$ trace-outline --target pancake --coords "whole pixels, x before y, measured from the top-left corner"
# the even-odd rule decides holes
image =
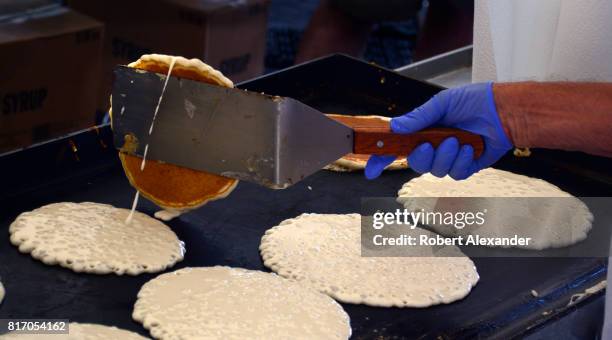
[[[133,318],[144,325],[155,339],[332,339],[349,339],[351,332],[348,316],[340,306],[330,298],[310,288],[270,273],[236,268],[218,267],[185,268],[161,275],[146,283],[140,290],[133,312]]]
[[[136,275],[143,273],[153,273],[165,270],[184,258],[184,245],[165,224],[140,212],[135,212],[132,221],[129,225],[125,224],[126,217],[130,214],[130,210],[116,208],[110,205],[85,202],[83,203],[54,203],[19,215],[9,228],[10,240],[22,253],[26,253],[48,265],[59,265],[77,272],[100,274],[110,273]]]
[[[391,118],[375,115],[359,116],[355,116],[335,114],[327,114],[327,116],[348,126],[354,128],[362,126],[372,127],[383,126],[387,126]],[[326,166],[325,169],[340,172],[350,172],[364,169],[370,156],[371,155],[357,154],[350,153]],[[408,168],[406,157],[399,157],[386,167],[386,170],[396,170]]]
[[[341,302],[382,307],[424,307],[456,301],[466,296],[479,279],[474,263],[459,251],[457,247],[449,247],[448,257],[435,256],[433,247],[420,246],[413,248],[416,253],[408,257],[366,257],[361,255],[361,220],[358,214],[339,215],[333,214],[303,214],[295,218],[286,220],[268,230],[262,238],[260,251],[265,266],[282,276],[309,285]],[[422,234],[427,232],[423,230],[417,230]]]
[[[120,151],[119,155],[126,175],[131,185],[135,188],[147,199],[176,216],[182,212],[198,208],[208,202],[226,197],[233,191],[237,184],[237,180],[213,174],[152,160],[146,160],[145,166],[141,169],[143,158]],[[128,65],[130,67],[166,75],[172,65],[171,75],[182,78],[225,87],[233,87],[233,83],[219,72],[197,59],[191,59],[155,54],[144,55],[138,60]],[[155,148],[154,144],[149,148]]]
[[[537,250],[568,246],[585,239],[592,226],[593,216],[587,206],[577,198],[546,181],[491,168],[484,169],[465,180],[457,181],[449,177],[438,178],[430,174],[426,174],[408,181],[399,191],[397,201],[409,210],[427,209],[437,204],[452,204],[458,200],[444,200],[443,197],[469,197],[484,198],[461,201],[461,210],[466,212],[487,211],[484,224],[461,229],[440,225],[429,225],[433,231],[448,237],[474,235],[489,238],[494,237],[509,238],[516,235],[531,239],[530,244],[511,246],[517,248]],[[414,200],[419,197],[431,197],[434,201]],[[485,199],[507,197],[505,200]],[[524,200],[511,198],[534,198]],[[421,206],[426,203],[428,207]]]

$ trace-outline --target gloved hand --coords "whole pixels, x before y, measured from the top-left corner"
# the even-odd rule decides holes
[[[505,133],[495,106],[492,83],[478,83],[460,87],[448,89],[440,92],[423,105],[400,117],[392,119],[390,125],[393,132],[400,134],[411,134],[432,125],[458,128],[483,136],[485,149],[479,158],[473,159],[473,148],[468,145],[460,145],[457,139],[453,137],[445,139],[435,151],[430,143],[423,144],[414,149],[408,158],[408,164],[415,171],[421,173],[431,172],[434,176],[441,177],[448,175],[457,180],[465,179],[476,172],[493,164],[512,148],[512,144]],[[387,165],[394,160],[395,156],[385,156],[373,155],[369,159],[365,169],[365,174],[368,179],[373,179],[379,176]]]

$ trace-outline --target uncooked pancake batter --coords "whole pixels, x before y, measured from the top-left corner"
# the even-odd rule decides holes
[[[161,93],[157,103],[148,133],[151,135],[153,131],[155,120],[158,114],[159,109],[169,80],[175,63],[176,61],[176,57],[173,57],[171,60]],[[130,224],[137,206],[140,192],[136,191],[130,213],[126,219],[126,224]],[[146,163],[146,159],[149,147],[146,143],[140,167],[140,171],[144,171]]]
[[[133,318],[149,329],[153,337],[159,339],[201,339],[205,338],[222,339],[349,339],[351,332],[349,318],[340,305],[327,296],[299,283],[285,279],[274,274],[257,271],[217,266],[213,267],[186,268],[161,275],[145,284],[138,294],[138,298],[134,307]]]
[[[157,211],[154,215],[154,217],[163,221],[169,221],[181,215],[182,213],[181,211],[170,209],[165,209]]]
[[[488,211],[483,226],[472,226],[458,229],[451,226],[431,225],[430,227],[439,234],[450,237],[457,236],[476,235],[488,238],[510,238],[516,236],[532,239],[527,245],[513,245],[517,248],[530,249],[542,249],[567,246],[585,239],[592,226],[593,217],[587,206],[577,198],[546,181],[491,168],[481,170],[464,181],[456,181],[449,177],[438,178],[430,174],[426,174],[411,180],[405,184],[398,193],[398,202],[403,204],[406,209],[413,210],[427,209],[444,202],[440,197],[487,197],[548,198],[535,206],[532,201],[516,199],[496,200],[468,200],[462,208],[466,211]],[[434,200],[427,207],[423,207],[424,201],[418,197],[430,197]]]
[[[386,307],[424,307],[444,303],[449,303],[464,298],[478,281],[479,277],[473,262],[454,247],[456,257],[428,257],[433,254],[431,247],[416,247],[415,251],[424,252],[420,256],[404,257],[361,257],[361,220],[358,214],[339,215],[331,214],[303,214],[295,218],[286,220],[266,232],[261,241],[260,250],[265,266],[284,277],[290,278],[311,286],[341,302]]]
[[[19,247],[20,252],[28,253],[48,265],[59,265],[80,272],[100,274],[114,273],[120,275],[124,274],[135,275],[143,273],[153,273],[165,270],[184,258],[184,246],[171,229],[161,222],[142,213],[135,212],[132,223],[127,227],[124,222],[130,211],[103,204],[85,202],[83,203],[53,203],[19,215],[9,228],[11,243]]]

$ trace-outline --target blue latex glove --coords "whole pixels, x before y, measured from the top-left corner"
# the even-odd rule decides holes
[[[400,117],[392,119],[390,125],[393,132],[400,134],[408,134],[416,132],[432,125],[437,125],[462,129],[482,136],[485,144],[484,153],[477,159],[473,159],[474,150],[470,145],[459,145],[458,140],[453,137],[445,139],[435,150],[430,143],[423,144],[414,149],[408,157],[408,163],[413,170],[420,173],[431,172],[434,176],[441,177],[448,175],[457,180],[464,179],[484,168],[489,167],[511,149],[512,145],[505,133],[495,106],[493,94],[492,83],[478,83],[461,87],[448,89],[440,92],[420,107]],[[373,179],[379,176],[387,165],[394,161],[395,156],[385,156],[373,155],[369,159],[365,169],[365,174],[368,179]]]

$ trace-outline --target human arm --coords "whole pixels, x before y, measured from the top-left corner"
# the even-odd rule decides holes
[[[612,83],[586,83],[564,82],[551,83],[524,82],[520,83],[499,83],[493,85],[495,101],[500,118],[510,140],[518,147],[528,147],[580,151],[591,154],[608,157],[612,157]]]
[[[521,147],[548,148],[581,151],[597,155],[612,157],[612,83],[549,83],[523,82],[519,83],[480,83],[442,91],[422,106],[405,115],[392,120],[391,127],[395,133],[412,133],[432,125],[439,125],[459,128],[482,135],[485,143],[485,152],[477,159],[473,159],[473,150],[468,146],[461,146],[454,137],[447,139],[435,149],[429,144],[420,145],[409,155],[408,162],[412,169],[421,173],[429,172],[438,177],[449,175],[456,179],[463,179],[480,170],[491,165],[505,154],[514,145]],[[366,178],[376,178],[392,158],[388,156],[372,156],[366,168]]]

